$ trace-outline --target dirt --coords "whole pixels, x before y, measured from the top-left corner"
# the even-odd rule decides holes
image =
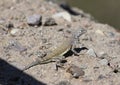
[[[55,19],[56,24],[55,25],[52,21],[52,25],[44,26],[45,21],[47,18],[51,18],[54,14],[61,12],[65,12],[67,10],[65,10],[58,5],[50,1],[40,0],[2,0],[0,3],[0,12],[1,10],[0,17],[0,59],[3,60],[15,68],[19,70],[21,70],[26,66],[45,53],[50,53],[52,48],[53,49],[58,45],[63,42],[63,38],[66,38],[66,36],[70,36],[74,30],[81,28],[82,28],[88,31],[87,32],[81,36],[79,37],[79,41],[77,45],[81,44],[82,46],[83,47],[88,49],[81,49],[80,51],[80,55],[78,56],[73,54],[67,57],[67,61],[65,64],[71,65],[72,64],[79,67],[80,68],[85,72],[85,74],[76,79],[76,78],[71,77],[72,75],[66,71],[66,69],[59,68],[57,72],[55,69],[55,64],[54,62],[42,65],[38,65],[33,67],[29,69],[24,72],[27,76],[28,75],[38,81],[46,83],[42,85],[99,85],[120,85],[120,33],[116,31],[113,27],[106,24],[100,23],[88,14],[85,13],[81,10],[76,8],[72,8],[80,14],[78,15],[74,15],[70,14],[71,18],[72,17],[71,21],[67,21],[66,19],[62,18]],[[7,70],[9,71],[4,73],[4,70],[8,67],[2,66],[0,66],[0,84],[3,85],[36,85],[38,84],[27,82],[29,81],[22,80],[27,83],[26,84],[20,83],[20,79],[16,80],[12,80],[13,76],[9,76],[11,71],[15,72],[14,71],[10,69]],[[35,26],[30,26],[27,22],[26,17],[34,14],[40,14],[42,17],[41,25]],[[14,29],[19,29],[13,33],[12,32]],[[92,49],[92,53],[87,51],[91,50],[89,49]],[[15,82],[11,84],[10,83],[11,81]],[[2,75],[3,73],[7,75]],[[14,73],[14,74],[11,75],[17,75]],[[37,85],[41,85],[43,84],[39,84]],[[31,81],[33,80],[28,80]],[[63,82],[65,83],[60,83]]]

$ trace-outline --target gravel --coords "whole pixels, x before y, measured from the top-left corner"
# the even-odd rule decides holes
[[[37,25],[37,26],[41,24],[42,16],[38,14],[33,14],[35,15],[27,16],[27,23],[32,26]]]

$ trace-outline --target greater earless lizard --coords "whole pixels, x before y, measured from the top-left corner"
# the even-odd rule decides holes
[[[58,46],[57,47],[57,48],[50,53],[46,55],[46,56],[41,59],[37,58],[39,59],[35,59],[37,60],[33,62],[24,68],[23,71],[28,69],[36,65],[41,64],[46,64],[53,61],[54,58],[57,58],[62,56],[70,50],[71,50],[76,53],[73,49],[75,45],[74,44],[76,43],[74,43],[77,37],[78,38],[79,37],[86,32],[86,30],[82,28],[81,28],[77,30],[72,34],[72,37],[68,38],[67,37],[64,41],[63,39],[63,43],[62,43]]]

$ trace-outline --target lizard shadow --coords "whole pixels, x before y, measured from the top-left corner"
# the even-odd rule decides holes
[[[69,50],[67,53],[64,54],[63,56],[65,56],[65,58],[73,55],[73,54],[77,56],[79,56],[79,54],[82,50],[88,50],[88,48],[85,47],[82,47],[82,48],[74,48],[73,50],[75,51],[74,53],[72,50]],[[75,53],[75,52],[77,52]],[[76,53],[77,53],[77,54]]]
[[[83,50],[88,50],[88,48],[84,47],[80,48],[76,48],[72,49],[74,50],[78,53],[79,53]]]
[[[4,60],[2,59],[0,59],[0,85],[48,85],[37,80],[31,76],[26,73],[25,73],[19,69],[14,66],[11,65]]]

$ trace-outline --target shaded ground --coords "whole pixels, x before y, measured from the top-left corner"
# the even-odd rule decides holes
[[[8,65],[10,64],[5,61],[0,59],[0,85],[47,85],[35,79],[31,76],[30,76],[27,74],[22,72],[22,71],[11,65]]]
[[[28,0],[30,1],[25,0],[21,1],[15,0],[10,1],[5,0],[0,2],[0,12],[1,10],[0,17],[0,58],[2,59],[11,65],[19,69],[22,69],[44,53],[48,53],[51,52],[51,49],[55,49],[56,46],[64,42],[64,38],[66,38],[66,36],[71,36],[72,32],[77,29],[82,28],[84,28],[87,32],[79,38],[79,42],[75,44],[78,45],[80,44],[87,49],[81,50],[79,56],[73,55],[71,55],[66,58],[67,60],[68,61],[64,64],[73,64],[77,66],[82,69],[85,73],[84,75],[77,79],[71,77],[70,73],[66,72],[66,69],[63,69],[59,68],[57,72],[54,67],[55,63],[50,63],[42,65],[38,65],[31,68],[24,72],[33,77],[36,81],[40,81],[48,85],[63,85],[59,82],[69,82],[69,84],[67,85],[80,85],[78,84],[87,85],[119,85],[120,83],[119,78],[120,80],[120,51],[120,34],[114,30],[115,29],[106,24],[102,24],[97,22],[88,14],[86,14],[80,10],[76,8],[75,10],[77,11],[78,15],[70,15],[71,17],[71,21],[66,20],[66,18],[55,18],[55,23],[56,21],[57,25],[48,26],[44,26],[46,19],[51,17],[55,14],[60,12],[64,12],[65,10],[59,7],[58,5],[51,2],[46,1],[42,0]],[[40,14],[42,17],[41,25],[37,26],[32,26],[28,25],[27,21],[27,17],[32,15],[34,14]],[[0,84],[4,85],[5,82],[10,83],[7,81],[1,80]],[[1,72],[4,72],[4,68],[0,67]],[[32,83],[30,84],[24,84],[27,85],[33,85]],[[17,76],[17,73],[12,75]],[[13,85],[17,85],[19,84],[10,84]],[[19,85],[23,85],[25,85],[20,83]],[[0,77],[1,78],[0,80],[4,78]],[[11,81],[13,80],[7,79]],[[17,31],[14,30],[17,29]],[[63,84],[66,85],[68,84]]]

